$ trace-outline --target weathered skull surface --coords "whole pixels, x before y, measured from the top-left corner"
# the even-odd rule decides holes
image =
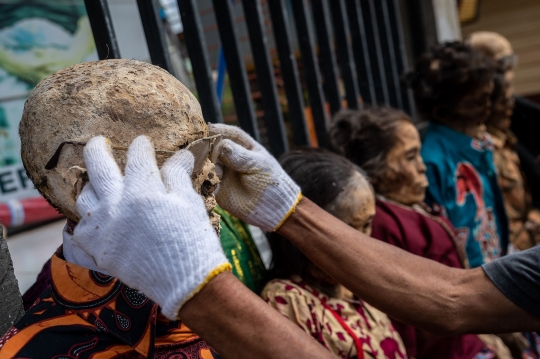
[[[143,62],[122,59],[83,63],[66,68],[44,79],[32,92],[26,102],[20,128],[22,160],[28,175],[42,195],[62,213],[75,222],[79,219],[75,203],[85,171],[82,146],[65,145],[60,154],[59,160],[55,168],[48,170],[44,168],[63,141],[86,142],[96,135],[102,135],[110,139],[114,146],[127,148],[138,135],[145,135],[152,139],[157,151],[175,151],[198,139],[208,136],[208,129],[197,100],[185,86],[163,69]],[[204,168],[192,178],[195,189],[203,196],[213,227],[219,229],[219,216],[211,212],[216,203],[212,193],[219,180],[215,174],[213,164],[207,159]],[[125,166],[126,150],[113,150],[113,154],[121,169]],[[158,154],[157,159],[160,166],[166,158]]]

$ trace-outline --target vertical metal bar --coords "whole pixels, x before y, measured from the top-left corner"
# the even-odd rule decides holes
[[[401,14],[398,0],[384,0],[387,2],[387,6],[390,22],[394,49],[396,57],[397,70],[401,77],[404,73],[404,72],[408,70],[407,57],[403,32],[403,25],[400,14]],[[412,91],[405,86],[400,81],[400,89],[403,101],[403,110],[413,117],[415,116],[414,99],[413,101]]]
[[[317,36],[319,51],[319,59],[323,76],[323,83],[327,100],[328,100],[331,113],[334,114],[341,109],[341,99],[338,82],[338,74],[333,43],[330,32],[330,24],[329,11],[327,7],[326,0],[311,0],[314,24]]]
[[[177,0],[183,25],[186,44],[190,58],[194,77],[204,118],[208,122],[222,123],[223,121],[221,110],[214,88],[212,73],[208,57],[206,42],[202,28],[202,25],[196,3],[196,0]]]
[[[303,93],[291,40],[290,25],[287,20],[285,0],[270,0],[268,3],[274,35],[277,50],[280,64],[281,72],[287,98],[289,114],[293,135],[294,144],[298,146],[309,146],[311,143],[305,115],[305,107]]]
[[[263,22],[262,11],[258,0],[242,0],[246,23],[249,33],[249,37],[257,75],[257,79],[262,97],[262,102],[264,110],[264,118],[268,133],[270,148],[273,154],[277,157],[288,150],[288,142],[286,136],[283,116],[278,96],[273,65],[270,58],[267,43],[267,39]]]
[[[98,54],[100,60],[121,58],[120,52],[116,38],[115,32],[113,27],[112,20],[106,0],[85,0],[85,4],[95,43]]]
[[[386,0],[378,0],[374,2],[374,12],[376,13],[378,30],[379,32],[382,57],[382,62],[384,67],[389,103],[392,107],[402,109],[403,105],[400,88],[400,75],[397,69],[396,57],[394,49],[392,33],[389,15]]]
[[[233,9],[229,0],[213,0],[214,10],[219,30],[220,37],[226,61],[230,84],[233,95],[236,112],[240,126],[256,140],[259,142],[260,138],[256,118],[254,112],[250,89],[246,73],[244,62],[242,57],[234,23]]]
[[[346,92],[347,106],[350,109],[357,109],[359,106],[358,99],[359,95],[357,74],[356,69],[351,52],[352,47],[350,39],[351,35],[349,30],[344,1],[342,0],[334,0],[331,9],[338,55],[342,78]]]
[[[410,39],[413,50],[413,58],[415,59],[421,56],[429,47],[438,43],[436,24],[437,21],[434,12],[433,1],[425,0],[407,0],[406,5],[410,27]]]
[[[306,0],[295,0],[291,2],[295,20],[296,30],[298,38],[305,80],[309,94],[309,100],[315,126],[319,146],[323,147],[327,147],[327,132],[329,120],[325,107],[325,99],[321,85],[321,77],[315,54],[313,41],[308,24],[307,13],[309,6]]]
[[[381,49],[380,38],[377,24],[378,20],[376,17],[373,0],[361,0],[360,4],[362,8],[362,12],[366,33],[367,45],[371,63],[376,95],[376,101],[373,103],[380,104],[389,105],[388,96],[388,92],[386,86],[386,75],[384,70],[383,57]]]
[[[162,22],[159,13],[158,0],[137,0],[138,7],[150,56],[152,64],[159,66],[175,76],[171,63]]]
[[[369,104],[376,104],[376,99],[375,88],[373,76],[371,68],[371,63],[368,51],[366,35],[363,20],[362,9],[359,3],[359,0],[346,0],[347,10],[349,17],[349,21],[351,36],[351,42],[353,55],[355,60],[358,80],[358,85],[363,102]]]

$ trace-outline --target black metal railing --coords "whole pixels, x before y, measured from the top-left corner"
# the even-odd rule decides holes
[[[407,67],[407,63],[398,0],[235,0],[242,4],[260,96],[269,150],[277,156],[289,148],[281,96],[285,98],[294,145],[327,145],[327,131],[330,117],[344,107],[356,109],[364,104],[393,106],[411,114],[414,110],[410,92],[401,85],[400,77]],[[237,32],[237,20],[234,13],[234,0],[212,0],[215,17],[229,76],[229,80],[239,125],[256,139],[260,139],[252,93]],[[223,122],[220,105],[217,99],[206,43],[196,0],[177,0],[184,29],[184,38],[191,62],[198,95],[206,120],[210,122]],[[152,63],[172,71],[158,11],[157,0],[137,0]],[[106,0],[85,0],[100,59],[120,57],[107,5]],[[262,5],[268,8],[267,14],[272,24],[276,59],[271,58]],[[284,94],[278,92],[274,65],[278,61]],[[311,136],[310,127],[314,129],[315,137]]]

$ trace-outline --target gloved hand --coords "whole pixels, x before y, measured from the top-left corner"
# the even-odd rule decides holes
[[[100,272],[104,274],[109,275],[104,269],[98,268],[93,258],[77,245],[73,240],[73,235],[72,235],[68,224],[66,224],[63,230],[63,242],[62,253],[66,261],[91,270]]]
[[[238,127],[221,124],[209,124],[210,135],[222,134],[223,138],[214,150],[218,152],[219,161],[216,167],[219,175],[222,171],[220,184],[216,192],[216,199],[223,208],[235,216],[266,231],[276,231],[295,209],[302,197],[299,186],[288,176],[273,156],[263,147]]]
[[[219,239],[211,225],[202,199],[193,189],[190,177],[194,162],[193,155],[188,151],[180,151],[166,161],[160,171],[157,165],[153,146],[146,137],[140,136],[133,141],[128,151],[124,177],[112,156],[109,141],[102,137],[96,137],[90,140],[83,151],[89,179],[77,200],[77,208],[82,218],[75,228],[71,240],[94,260],[98,269],[118,278],[131,288],[139,290],[161,306],[162,313],[171,320],[177,319],[178,312],[182,305],[199,291],[216,275],[232,268],[222,250]]]

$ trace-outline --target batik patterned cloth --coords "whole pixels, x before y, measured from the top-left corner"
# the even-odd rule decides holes
[[[504,132],[497,129],[488,127],[488,130],[493,139],[494,145],[494,163],[497,170],[499,183],[503,195],[506,213],[509,221],[509,235],[510,241],[515,248],[519,250],[523,250],[528,249],[536,245],[538,241],[538,228],[540,225],[540,211],[532,208],[532,197],[530,191],[527,187],[524,174],[521,169],[521,165],[519,157],[516,151],[517,138],[510,132]]]
[[[263,285],[266,271],[260,255],[246,223],[233,216],[218,206],[213,210],[221,216],[221,222],[220,239],[222,247],[229,261],[232,265],[234,275],[239,279],[250,289],[256,293],[260,293]]]
[[[76,265],[65,261],[59,251],[51,259],[51,287],[45,291],[29,310],[0,340],[0,358],[98,358],[162,358],[207,359],[217,358],[210,347],[200,338],[179,321],[170,321],[160,314],[158,305],[139,292],[128,287],[117,279]]]
[[[388,317],[383,313],[364,302],[352,299],[348,300],[330,297],[316,290],[297,277],[294,277],[290,280],[281,279],[270,281],[263,290],[262,296],[270,305],[309,334],[328,349],[335,355],[341,358],[357,358],[357,352],[356,343],[330,311],[323,306],[322,301],[324,301],[341,317],[362,343],[365,358],[390,359],[403,359],[407,358],[405,349],[399,335],[393,327]]]
[[[493,161],[493,145],[489,134],[483,141],[475,139],[440,124],[431,123],[426,133],[422,149],[422,156],[427,167],[427,174],[429,185],[426,195],[426,202],[433,207],[440,206],[453,224],[456,230],[457,238],[464,242],[470,266],[474,268],[497,258],[506,253],[508,245],[508,225],[501,192],[497,182],[497,176]]]
[[[246,223],[233,216],[218,206],[215,206],[214,211],[221,216],[220,224],[221,228],[220,233],[220,241],[223,249],[227,257],[233,268],[233,274],[238,278],[250,289],[258,294],[263,287],[266,271],[260,255]],[[37,278],[36,282],[23,294],[23,301],[25,310],[27,310],[41,294],[50,287],[50,260],[43,267]]]

